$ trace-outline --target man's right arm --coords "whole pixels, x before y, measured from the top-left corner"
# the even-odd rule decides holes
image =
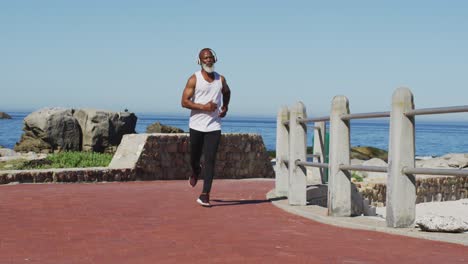
[[[188,80],[182,95],[181,103],[182,107],[187,108],[193,110],[198,110],[207,111],[211,112],[216,110],[218,105],[212,102],[208,102],[207,104],[199,104],[195,103],[191,100],[194,94],[195,90],[196,83],[196,79],[195,75],[192,75]]]

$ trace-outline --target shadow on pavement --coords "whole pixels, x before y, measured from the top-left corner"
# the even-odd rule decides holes
[[[230,200],[214,199],[210,200],[215,203],[211,205],[211,207],[222,206],[242,205],[250,204],[269,203],[275,201],[283,200],[288,199],[285,197],[277,197],[275,198],[263,200]]]

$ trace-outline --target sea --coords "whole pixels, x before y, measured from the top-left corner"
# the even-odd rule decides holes
[[[430,121],[417,121],[415,138],[416,148],[416,156],[423,158],[441,156],[448,153],[468,153],[468,122]],[[261,135],[267,150],[275,150],[276,146],[276,117],[236,116],[228,116],[223,119],[222,128],[222,133],[255,133]],[[389,132],[389,126],[388,119],[357,119],[350,122],[351,132],[351,146],[371,146],[383,149],[388,150]],[[23,120],[30,112],[7,112],[13,119],[0,119],[0,146],[11,148],[20,140],[24,124]],[[145,133],[147,126],[155,122],[159,122],[165,125],[174,126],[182,129],[188,132],[188,115],[180,114],[135,113],[138,118],[135,131],[138,133]],[[313,129],[309,127],[307,136],[308,146],[312,146],[313,134]]]

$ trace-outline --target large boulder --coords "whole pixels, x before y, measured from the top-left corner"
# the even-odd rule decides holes
[[[164,125],[159,122],[155,122],[147,127],[146,132],[147,133],[184,133],[184,131],[182,129],[175,127]]]
[[[387,174],[387,173],[378,172],[374,172],[360,171],[361,174],[365,179],[367,181],[386,182]],[[384,160],[377,158],[372,158],[372,159],[364,161],[361,165],[363,166],[380,167],[387,167],[388,165]]]
[[[351,154],[351,159],[368,160],[374,158],[378,158],[385,161],[386,163],[388,160],[388,151],[377,148],[368,146],[356,146],[358,147],[353,147],[352,146],[350,156]]]
[[[3,148],[1,145],[0,148],[0,157],[8,157],[17,155],[17,154],[14,150],[6,148]]]
[[[137,118],[134,113],[124,112],[119,112],[119,113],[93,109],[82,109],[76,111],[74,115],[78,121],[82,130],[83,135],[82,140],[82,151],[109,152],[114,152],[117,146],[119,145],[123,135],[135,133],[135,129]]]
[[[0,112],[0,119],[11,119],[11,116],[4,112]]]
[[[459,168],[459,169],[468,167],[468,154],[462,153],[449,153],[451,154],[447,154],[441,157],[442,158],[448,161],[448,166],[454,168]]]
[[[458,153],[451,153],[443,156],[430,159],[418,160],[416,162],[416,167],[429,168],[451,168],[462,169],[468,167],[468,154]]]
[[[467,231],[468,231],[468,223],[458,218],[451,216],[427,215],[423,217],[416,220],[416,224],[422,231],[435,232],[461,233]]]
[[[23,134],[20,140],[20,142],[15,145],[15,151],[24,152],[30,151],[47,153],[61,151],[81,150],[81,130],[77,121],[73,116],[73,110],[60,108],[48,108],[39,110],[28,115],[24,120]]]
[[[91,109],[83,109],[79,110],[58,108],[46,108],[32,113],[24,119],[24,132],[19,143],[16,144],[15,151],[24,152],[30,151],[46,153],[64,151],[83,151],[110,152],[114,151],[120,142],[123,134],[135,133],[135,129],[137,117],[133,113],[123,112],[118,113],[114,112]]]

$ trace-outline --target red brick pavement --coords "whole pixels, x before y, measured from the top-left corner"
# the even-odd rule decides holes
[[[374,232],[346,229],[326,225],[284,212],[264,200],[266,192],[273,188],[273,181],[215,180],[212,195],[214,207],[202,208],[195,201],[202,186],[191,189],[185,181],[166,181],[88,184],[29,184],[0,186],[0,263],[63,263],[129,263],[133,264],[146,263],[468,263],[468,248],[461,245],[417,239]]]

